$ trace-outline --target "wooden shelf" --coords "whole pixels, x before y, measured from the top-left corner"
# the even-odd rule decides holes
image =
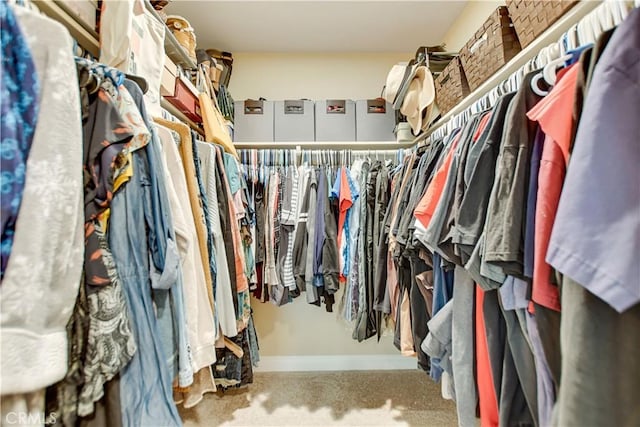
[[[444,125],[455,116],[463,111],[496,87],[529,61],[535,57],[543,48],[558,41],[563,34],[573,25],[577,23],[584,17],[599,6],[603,0],[590,1],[581,1],[578,3],[530,44],[526,47],[486,81],[443,116],[423,133],[414,139],[414,143],[420,142]]]

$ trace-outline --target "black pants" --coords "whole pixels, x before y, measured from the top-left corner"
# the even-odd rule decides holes
[[[429,331],[427,323],[430,319],[426,301],[417,283],[416,276],[426,271],[428,267],[426,263],[416,255],[412,255],[409,259],[410,267],[410,302],[411,310],[412,332],[414,342],[414,346],[417,354],[418,362],[418,366],[428,373],[430,369],[430,361],[428,355],[422,351],[421,346]]]

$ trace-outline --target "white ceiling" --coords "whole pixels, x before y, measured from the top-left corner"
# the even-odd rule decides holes
[[[215,48],[232,52],[413,52],[419,46],[440,44],[448,29],[458,16],[467,2],[459,0],[429,1],[371,1],[359,0],[345,1],[327,0],[249,1],[245,0],[227,1],[215,0],[209,1],[174,0],[166,8],[166,13],[180,15],[186,18],[196,30],[198,48]]]

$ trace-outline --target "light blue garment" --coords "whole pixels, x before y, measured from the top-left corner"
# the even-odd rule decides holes
[[[428,322],[429,332],[427,336],[420,345],[422,351],[428,355],[434,360],[438,360],[439,368],[453,377],[451,356],[452,354],[452,331],[453,309],[453,301],[449,300]]]
[[[124,85],[134,100],[147,127],[151,133],[151,139],[145,149],[149,166],[148,171],[150,199],[144,214],[148,223],[153,225],[148,228],[148,243],[151,250],[149,254],[150,275],[152,288],[152,296],[155,304],[161,340],[169,369],[173,376],[178,376],[180,386],[189,386],[193,381],[193,371],[190,357],[186,326],[183,280],[174,227],[166,187],[161,146],[155,127],[150,121],[146,111],[142,92],[138,85],[130,80],[125,80]],[[134,169],[134,174],[138,172]]]
[[[507,276],[503,284],[499,289],[500,296],[503,308],[506,310],[527,309],[529,302],[527,298],[528,287],[528,283],[513,276]]]
[[[351,194],[352,206],[347,211],[345,222],[345,235],[347,238],[345,250],[345,259],[346,261],[343,270],[343,275],[348,278],[352,266],[350,261],[353,244],[352,237],[357,238],[357,229],[353,232],[351,228],[357,228],[356,225],[352,226],[351,224],[353,215],[359,215],[359,189],[357,186],[357,182],[353,179],[349,169],[345,167],[349,187]]]
[[[149,248],[150,237],[158,231],[151,212],[153,198],[148,159],[147,148],[136,151],[133,155],[135,173],[131,179],[114,197],[112,203],[109,241],[130,312],[131,327],[137,339],[138,349],[131,361],[121,372],[120,387],[122,418],[123,426],[180,426],[182,423],[173,399],[172,386],[172,376],[162,344],[152,296],[149,255],[155,248]]]
[[[535,316],[530,313],[526,312],[527,332],[532,346],[536,369],[538,408],[539,427],[550,427],[552,423],[553,406],[555,401],[555,390],[549,366],[545,354]]]
[[[235,158],[230,154],[225,152],[223,156],[224,165],[227,178],[230,188],[232,196],[233,195],[242,188],[242,185],[240,176],[240,172],[238,168],[238,164]]]
[[[474,297],[475,283],[467,271],[462,266],[456,266],[454,272],[452,328],[452,358],[451,358],[458,424],[461,427],[473,427],[477,425],[475,417],[478,397],[476,390],[476,383],[474,373],[475,365],[474,358],[475,354],[474,345]]]
[[[356,320],[359,309],[359,281],[365,279],[360,277],[358,268],[356,268],[358,261],[358,239],[360,227],[361,203],[359,182],[362,169],[362,161],[356,161],[350,170],[347,170],[347,176],[352,196],[353,203],[347,212],[348,224],[345,228],[348,232],[347,253],[346,257],[348,268],[345,266],[348,288],[347,287],[348,296],[347,309],[348,307],[347,320],[352,321]]]
[[[453,270],[447,271],[442,267],[443,259],[439,253],[433,253],[433,284],[434,288],[433,293],[432,318],[449,300],[453,298],[453,290],[454,274]]]
[[[198,149],[198,144],[195,131],[191,130],[192,140],[192,148],[195,170],[196,179],[198,184],[200,199],[205,214],[204,216],[207,233],[207,252],[211,277],[213,278],[212,282],[212,291],[215,296],[217,283],[215,279],[217,275],[216,273],[217,269],[216,252],[214,249],[213,234],[211,221],[208,215],[207,216],[209,202],[203,176],[204,174],[201,169],[201,162]]]
[[[337,200],[339,200],[340,187],[341,183],[341,173],[337,173],[337,175],[333,185],[330,191],[330,198]],[[330,183],[330,177],[328,174],[328,179]]]
[[[453,298],[453,290],[454,274],[453,270],[447,272],[442,266],[442,258],[439,253],[434,252],[433,257],[433,282],[434,286],[433,295],[432,318]],[[430,375],[435,381],[439,381],[443,371],[440,365],[440,360],[436,358],[432,358]]]

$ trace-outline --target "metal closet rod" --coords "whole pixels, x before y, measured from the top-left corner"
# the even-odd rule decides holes
[[[317,149],[313,148],[297,149],[289,149],[278,148],[274,149],[239,149],[240,158],[242,163],[247,166],[256,166],[259,164],[263,166],[272,167],[284,166],[293,164],[298,165],[308,162],[315,165],[340,165],[351,164],[353,160],[365,157],[378,160],[393,160],[400,161],[406,154],[405,149],[375,149],[365,150],[337,149]]]
[[[390,142],[333,142],[312,141],[308,142],[233,142],[236,149],[276,149],[309,150],[321,150],[325,149],[342,150],[366,151],[383,150],[394,150],[409,149],[414,147],[413,141],[400,143],[392,141]]]

